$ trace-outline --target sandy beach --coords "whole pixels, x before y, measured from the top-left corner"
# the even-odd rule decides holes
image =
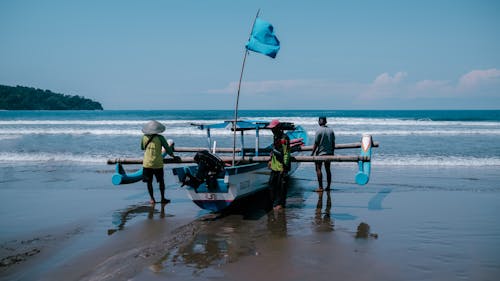
[[[189,201],[184,191],[169,176],[167,193],[173,202],[164,206],[157,204],[153,207],[146,203],[147,195],[143,183],[120,187],[111,186],[106,167],[88,175],[76,174],[66,182],[52,181],[52,192],[35,193],[27,187],[21,202],[16,202],[9,193],[20,195],[19,191],[7,188],[2,189],[2,230],[1,257],[0,280],[295,280],[330,280],[334,277],[345,280],[494,280],[500,275],[500,226],[496,223],[500,207],[499,176],[495,169],[452,168],[447,169],[378,167],[373,170],[371,182],[365,187],[352,184],[354,171],[350,165],[334,165],[334,191],[321,194],[312,191],[316,184],[312,166],[305,164],[297,171],[290,189],[286,210],[279,212],[266,212],[259,203],[259,195],[244,201],[230,213],[222,215],[208,214]],[[40,179],[32,178],[23,184],[29,185],[42,179],[48,183],[47,175],[40,175]],[[62,191],[59,187],[77,183],[81,186]],[[370,227],[358,232],[360,225]]]
[[[261,281],[500,281],[500,54],[500,1],[121,1],[22,1],[0,1],[0,260],[0,281]],[[292,173],[284,205],[281,184],[270,207],[266,162],[270,169]],[[333,182],[331,190],[319,193],[316,170],[317,161],[332,161]],[[156,170],[153,182],[155,201],[148,192],[149,172],[140,168],[160,168],[162,149],[166,190]],[[273,173],[279,184],[284,175]]]

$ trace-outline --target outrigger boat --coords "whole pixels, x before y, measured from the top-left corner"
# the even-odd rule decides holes
[[[246,121],[237,121],[236,131],[241,133],[241,147],[236,149],[228,148],[216,148],[213,144],[210,133],[211,129],[223,128],[232,129],[232,121],[227,121],[222,123],[205,125],[201,124],[193,124],[199,128],[207,131],[208,148],[196,147],[175,147],[174,151],[196,153],[195,157],[183,157],[178,161],[168,158],[163,159],[165,164],[173,164],[188,163],[189,165],[172,168],[173,174],[177,176],[179,183],[186,188],[188,195],[193,202],[201,208],[216,212],[224,210],[237,200],[264,189],[268,188],[268,182],[270,171],[266,165],[270,158],[271,145],[259,149],[259,135],[261,130],[265,130],[268,122]],[[319,162],[323,161],[344,162],[358,162],[358,171],[355,176],[355,182],[360,185],[366,185],[370,179],[372,147],[378,147],[378,143],[374,143],[371,136],[366,134],[362,136],[361,142],[357,143],[336,144],[335,150],[343,149],[360,148],[360,154],[351,156],[345,155],[315,156],[299,155],[305,151],[311,151],[313,146],[307,146],[307,132],[300,126],[296,126],[292,123],[286,123],[285,132],[291,140],[292,158],[291,174],[297,169],[300,162]],[[130,174],[126,173],[122,164],[142,164],[142,159],[124,158],[108,159],[108,164],[116,164],[116,171],[112,178],[113,184],[117,185],[133,183],[142,180],[142,169]],[[255,131],[255,148],[244,148],[244,135],[245,131]],[[235,150],[238,154],[235,165],[230,165],[232,157],[220,155],[230,153]]]

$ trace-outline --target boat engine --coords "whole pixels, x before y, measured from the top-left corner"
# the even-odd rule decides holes
[[[198,164],[196,175],[194,177],[190,174],[186,175],[186,179],[182,185],[188,185],[194,187],[196,190],[202,182],[206,182],[207,188],[210,190],[216,190],[218,186],[217,179],[220,174],[224,172],[225,162],[216,155],[204,150],[196,153],[194,157],[195,162]]]

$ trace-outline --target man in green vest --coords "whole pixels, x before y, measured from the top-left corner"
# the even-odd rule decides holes
[[[172,147],[168,144],[166,139],[160,134],[165,130],[165,126],[158,121],[152,120],[144,125],[142,131],[144,134],[141,141],[141,149],[145,151],[143,161],[143,181],[147,183],[147,186],[150,197],[150,203],[152,204],[156,203],[153,191],[153,175],[159,184],[159,187],[161,195],[161,203],[165,204],[170,202],[170,200],[165,198],[165,188],[163,164],[162,146],[164,148],[166,153],[178,161],[181,157],[174,156]]]
[[[280,210],[285,207],[286,201],[287,191],[288,173],[290,169],[291,160],[290,149],[290,141],[288,136],[284,133],[280,121],[274,118],[267,127],[271,129],[273,133],[273,145],[271,159],[269,166],[271,170],[271,173],[269,181],[271,196],[274,210]]]

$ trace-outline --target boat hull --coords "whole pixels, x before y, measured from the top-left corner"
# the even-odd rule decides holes
[[[268,188],[268,182],[271,172],[266,163],[253,163],[251,164],[225,168],[225,175],[221,178],[217,178],[217,183],[215,187],[208,187],[206,183],[202,183],[199,187],[195,188],[191,186],[186,187],[188,195],[193,202],[201,208],[215,212],[219,212],[228,207],[235,201]],[[174,175],[176,175],[181,183],[185,181],[187,174],[195,174],[198,166],[190,166],[186,167],[173,168]],[[292,167],[291,174],[298,167],[299,163],[292,163]]]

